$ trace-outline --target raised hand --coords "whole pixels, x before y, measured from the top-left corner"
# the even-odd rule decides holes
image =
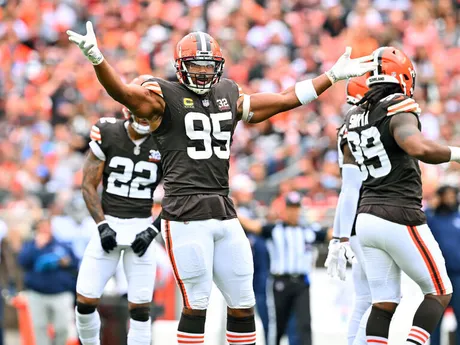
[[[89,21],[87,21],[86,26],[87,33],[83,36],[71,30],[67,30],[66,32],[70,41],[76,44],[80,49],[88,60],[94,65],[98,65],[105,59],[97,46],[97,42],[92,23]]]
[[[330,70],[326,72],[326,74],[330,80],[332,84],[340,80],[346,79],[363,75],[368,72],[372,71],[376,69],[379,63],[373,61],[374,57],[371,55],[361,57],[353,59],[350,58],[352,50],[352,47],[346,47],[345,53],[341,56]]]

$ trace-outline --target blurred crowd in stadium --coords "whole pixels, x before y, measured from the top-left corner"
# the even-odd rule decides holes
[[[90,19],[94,24],[100,47],[108,61],[129,81],[140,74],[149,74],[172,80],[176,79],[172,59],[173,46],[189,31],[205,30],[219,41],[226,58],[225,75],[239,83],[246,93],[283,90],[299,80],[309,78],[328,70],[348,45],[353,47],[352,57],[367,55],[379,46],[394,45],[411,56],[416,65],[417,75],[415,98],[422,109],[421,120],[426,137],[460,146],[460,0],[343,0],[181,0],[103,0],[0,0],[0,218],[5,222],[13,249],[20,251],[22,241],[45,208],[54,216],[72,215],[79,224],[88,216],[80,196],[81,168],[88,145],[91,126],[101,117],[122,117],[121,106],[112,100],[98,83],[91,65],[67,38],[66,29],[85,33],[85,22]],[[236,131],[232,148],[231,176],[236,189],[255,189],[255,198],[269,217],[276,218],[282,209],[284,195],[293,189],[304,192],[303,204],[309,219],[331,225],[340,185],[340,175],[337,163],[336,134],[346,109],[344,83],[340,83],[309,105],[278,116],[269,121],[255,125],[240,124]],[[459,186],[460,165],[454,163],[440,166],[423,165],[424,192],[426,203],[435,202],[435,192],[441,182]]]

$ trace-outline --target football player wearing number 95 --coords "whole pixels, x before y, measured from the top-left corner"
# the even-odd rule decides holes
[[[256,338],[254,315],[255,298],[252,287],[253,265],[250,245],[238,220],[233,203],[228,196],[229,191],[228,174],[231,141],[234,130],[239,120],[252,123],[263,121],[278,113],[295,108],[314,100],[335,82],[366,73],[377,65],[367,57],[350,59],[351,49],[347,49],[332,68],[324,74],[312,80],[304,80],[280,93],[259,93],[250,95],[244,94],[235,82],[222,78],[225,59],[217,41],[205,32],[194,32],[187,35],[178,42],[174,58],[178,82],[171,82],[156,78],[149,79],[142,85],[125,85],[103,56],[98,48],[92,24],[88,21],[86,35],[81,35],[68,30],[69,40],[76,43],[93,65],[99,81],[113,98],[127,107],[137,117],[147,119],[155,129],[153,135],[162,156],[165,194],[162,204],[162,231],[178,285],[182,294],[184,307],[178,328],[177,337],[179,344],[204,344],[204,330],[206,314],[213,280],[221,291],[227,303],[227,339],[229,344],[248,345],[255,344]]]
[[[446,146],[427,139],[421,133],[419,120],[420,108],[413,98],[416,74],[411,61],[403,52],[392,47],[381,47],[372,54],[378,65],[368,76],[366,84],[371,88],[346,116],[347,138],[349,149],[344,151],[344,164],[357,164],[362,173],[363,185],[357,213],[356,232],[363,251],[366,273],[372,297],[372,307],[366,327],[367,344],[387,344],[390,323],[401,296],[401,269],[419,285],[425,297],[416,312],[405,344],[425,345],[449,303],[453,288],[447,274],[444,259],[439,247],[426,223],[426,217],[422,210],[422,190],[421,173],[418,161],[434,164],[460,160],[460,148]]]
[[[102,118],[92,127],[90,149],[83,168],[83,176],[82,193],[88,209],[98,225],[99,235],[95,235],[88,244],[78,273],[76,319],[78,334],[83,345],[99,345],[100,319],[96,308],[107,281],[114,275],[123,250],[123,265],[128,285],[128,297],[130,316],[130,326],[127,345],[149,345],[151,340],[150,305],[153,295],[156,266],[154,246],[150,244],[159,232],[160,218],[152,223],[151,210],[153,203],[153,193],[162,176],[160,156],[150,134],[150,126],[148,122],[137,118],[126,109],[123,109],[126,119]],[[140,76],[131,83],[139,85],[151,76]],[[102,179],[103,183],[102,201],[97,192],[97,187]]]

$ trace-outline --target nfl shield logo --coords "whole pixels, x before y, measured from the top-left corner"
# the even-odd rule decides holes
[[[209,99],[204,99],[203,98],[202,103],[204,107],[209,107],[210,104]]]

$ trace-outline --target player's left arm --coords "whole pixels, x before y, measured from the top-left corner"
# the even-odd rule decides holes
[[[423,162],[431,164],[438,164],[453,161],[460,162],[460,148],[440,144],[437,142],[424,137],[420,130],[418,118],[414,113],[400,113],[393,116],[390,121],[390,130],[397,144],[409,155]]]
[[[362,75],[376,68],[378,63],[372,61],[372,56],[367,56],[350,60],[351,48],[348,46],[345,52],[331,69],[325,73],[315,78],[302,81],[280,93],[258,93],[250,95],[242,95],[238,100],[238,112],[243,121],[254,123],[261,122],[279,113],[290,110],[313,101],[336,82],[348,78]]]

